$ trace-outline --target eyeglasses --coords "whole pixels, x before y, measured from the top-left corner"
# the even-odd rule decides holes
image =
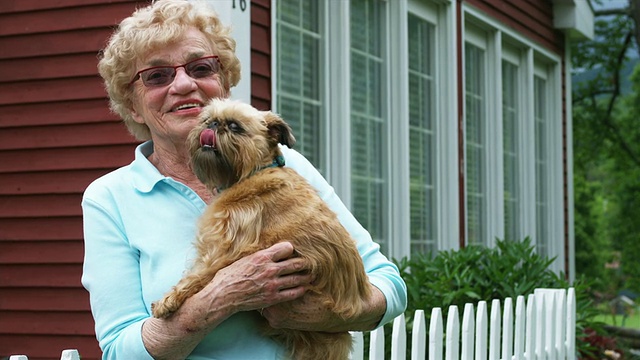
[[[222,69],[218,56],[213,55],[199,58],[181,65],[171,66],[156,66],[144,69],[137,72],[132,80],[129,84],[129,86],[140,78],[145,86],[150,87],[161,87],[172,83],[175,77],[178,68],[183,67],[188,75],[194,79],[198,79],[208,77],[217,73]]]

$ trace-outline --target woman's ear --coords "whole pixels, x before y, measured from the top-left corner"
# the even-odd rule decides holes
[[[295,143],[295,139],[292,133],[290,126],[281,118],[276,114],[269,111],[264,111],[264,119],[268,129],[270,136],[274,139],[279,143],[287,146],[291,148]]]
[[[135,122],[141,124],[145,124],[144,118],[141,115],[136,109],[136,106],[132,101],[129,106],[129,110],[132,118]]]

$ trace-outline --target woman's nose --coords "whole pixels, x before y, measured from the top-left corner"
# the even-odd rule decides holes
[[[177,92],[182,93],[186,91],[191,91],[196,88],[196,83],[194,79],[186,73],[185,69],[181,67],[181,68],[176,69],[176,74],[174,79],[171,85],[172,89]]]

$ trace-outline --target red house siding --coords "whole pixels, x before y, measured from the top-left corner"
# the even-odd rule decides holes
[[[271,109],[271,26],[270,0],[251,0],[251,36],[252,40],[251,53],[251,83],[252,95],[251,97],[252,105],[259,109],[264,110]]]
[[[28,354],[30,359],[59,359],[61,350],[68,348],[78,348],[83,359],[99,359],[101,355],[94,333],[87,294],[80,284],[83,255],[83,240],[80,202],[83,191],[92,180],[131,161],[136,141],[129,135],[119,119],[109,111],[105,92],[96,68],[98,51],[103,47],[114,26],[137,7],[146,5],[149,1],[117,0],[59,0],[55,1],[15,0],[0,2],[0,130],[0,357],[18,353]],[[259,108],[270,108],[270,0],[253,0],[251,30],[256,47],[252,47],[252,103]]]
[[[0,357],[18,353],[27,354],[30,359],[59,359],[61,350],[76,347],[84,359],[99,359],[101,355],[94,333],[87,294],[80,284],[83,257],[82,224],[80,203],[83,190],[93,179],[131,161],[135,142],[117,118],[109,112],[106,95],[96,69],[98,52],[104,45],[115,24],[131,13],[140,1],[70,0],[44,1],[34,0],[0,2],[0,127]]]
[[[564,36],[562,32],[554,28],[553,23],[553,6],[550,0],[513,0],[509,1],[499,0],[466,0],[467,3],[489,15],[498,21],[512,28],[525,37],[537,43],[547,49],[560,55],[564,55]]]

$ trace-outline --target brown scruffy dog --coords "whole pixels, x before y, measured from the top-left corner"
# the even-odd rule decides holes
[[[184,301],[207,285],[218,271],[245,256],[283,241],[290,241],[299,255],[309,261],[315,280],[311,292],[322,297],[325,304],[335,313],[347,318],[361,311],[362,300],[370,296],[367,277],[354,240],[339,222],[335,213],[331,211],[305,179],[292,169],[286,167],[278,143],[291,147],[295,140],[288,125],[273,112],[260,111],[247,104],[235,101],[214,99],[203,109],[201,125],[194,129],[189,136],[192,168],[198,177],[210,190],[217,189],[221,191],[214,199],[201,218],[196,245],[198,256],[191,271],[161,300],[153,305],[153,316],[165,319],[178,309]],[[347,359],[352,346],[352,338],[348,332],[330,333],[270,328],[265,320],[266,334],[272,336],[290,350],[290,358],[302,360],[317,359],[328,360]]]

